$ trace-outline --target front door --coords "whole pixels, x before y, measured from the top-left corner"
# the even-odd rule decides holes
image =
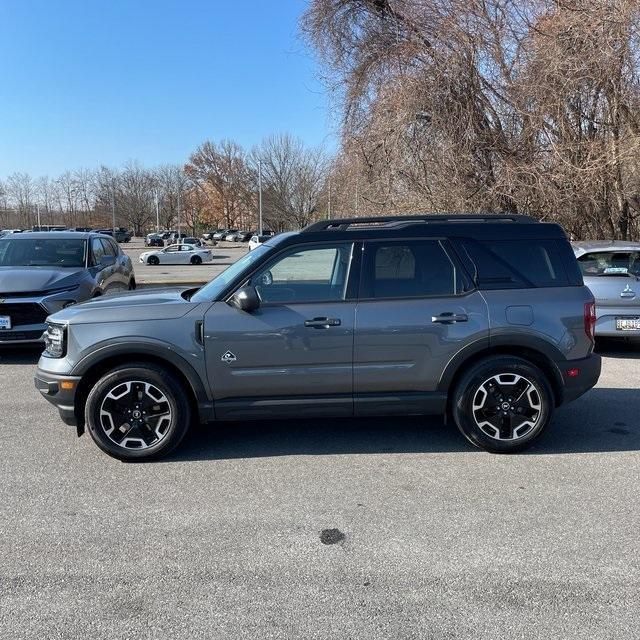
[[[287,248],[253,275],[247,285],[255,287],[261,301],[260,308],[250,313],[241,311],[225,302],[216,302],[205,315],[205,344],[209,381],[214,396],[216,419],[239,419],[289,415],[300,417],[331,415],[353,415],[353,391],[352,368],[355,303],[352,292],[355,275],[351,273],[352,242]]]
[[[488,345],[489,332],[487,307],[480,293],[472,290],[469,279],[457,263],[446,242],[428,239],[366,242],[363,256],[361,300],[358,304],[354,344],[354,384],[355,414],[362,415],[389,413],[439,413],[444,410],[446,395],[437,389],[440,378],[450,360],[464,347],[473,343]]]

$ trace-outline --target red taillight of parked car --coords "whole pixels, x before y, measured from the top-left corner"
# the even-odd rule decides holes
[[[595,335],[596,313],[596,308],[595,301],[591,301],[584,304],[584,327],[585,333],[590,340],[594,342]]]

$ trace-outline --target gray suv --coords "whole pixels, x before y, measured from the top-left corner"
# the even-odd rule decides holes
[[[0,239],[0,345],[12,345],[42,342],[47,316],[76,303],[108,293],[125,291],[136,286],[131,260],[120,249],[112,238],[94,233],[60,232],[13,233]]]
[[[431,414],[448,415],[472,444],[493,452],[514,452],[531,444],[543,431],[556,407],[574,399],[595,385],[600,374],[600,358],[593,353],[594,299],[584,282],[569,242],[560,226],[517,216],[412,216],[323,221],[296,233],[280,234],[253,250],[201,289],[152,290],[101,299],[66,309],[48,318],[47,348],[40,360],[35,382],[44,397],[57,406],[64,421],[83,431],[85,424],[97,445],[108,454],[123,460],[158,458],[178,445],[192,421]]]

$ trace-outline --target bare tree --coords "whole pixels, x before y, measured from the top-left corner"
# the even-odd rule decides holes
[[[178,206],[179,200],[183,206],[186,198],[187,190],[189,186],[189,181],[181,165],[168,164],[158,167],[154,172],[155,180],[160,212],[160,220],[161,224],[164,229],[171,229],[176,223],[178,215]],[[185,210],[181,205],[181,213]]]
[[[337,179],[358,189],[370,212],[417,210],[463,210],[528,213],[562,222],[575,236],[596,235],[625,238],[638,233],[638,168],[640,164],[640,81],[639,44],[640,6],[635,0],[599,1],[588,0],[312,0],[302,27],[317,48],[342,108],[342,151],[336,167]],[[359,178],[344,179],[357,166]]]
[[[208,201],[214,217],[223,221],[228,228],[236,224],[242,226],[255,219],[255,174],[248,164],[246,153],[239,144],[229,140],[224,140],[219,143],[205,142],[193,153],[185,168],[185,172],[194,185],[200,190]]]
[[[18,218],[18,224],[24,228],[30,228],[33,224],[34,219],[33,215],[36,202],[36,190],[34,182],[29,174],[16,172],[8,176],[6,182],[6,189],[9,200],[13,205],[16,210]]]
[[[326,153],[320,148],[306,148],[301,140],[286,133],[266,138],[253,152],[253,164],[261,163],[263,180],[264,206],[265,221],[274,230],[303,227],[316,217],[318,206],[329,171],[329,163]]]
[[[116,200],[120,223],[125,222],[132,227],[135,235],[142,235],[143,230],[150,224],[155,217],[154,193],[155,179],[152,172],[133,162],[129,162],[120,173],[116,185]]]

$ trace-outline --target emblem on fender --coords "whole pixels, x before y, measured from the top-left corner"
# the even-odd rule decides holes
[[[229,364],[236,361],[237,359],[235,355],[232,352],[228,350],[221,357],[221,361],[226,363]]]

